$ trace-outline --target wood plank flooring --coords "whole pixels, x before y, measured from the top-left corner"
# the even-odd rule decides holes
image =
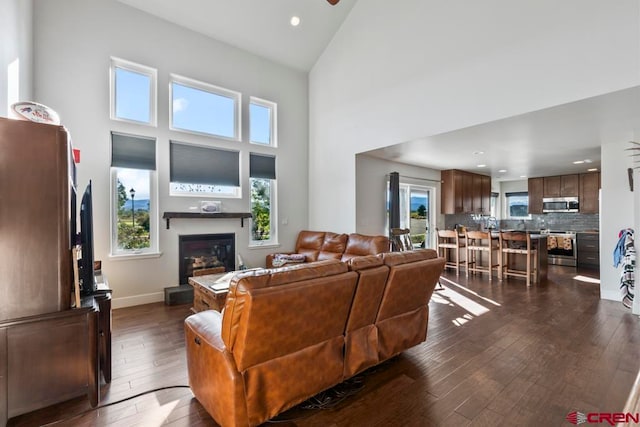
[[[599,284],[575,279],[576,269],[550,265],[549,281],[527,289],[523,280],[511,279],[502,283],[477,276],[466,279],[447,272],[442,282],[447,289],[435,293],[430,305],[431,313],[427,342],[365,373],[363,390],[330,410],[292,410],[278,423],[284,426],[426,426],[569,425],[564,419],[569,412],[621,412],[640,366],[640,321],[618,302],[599,300]],[[170,307],[158,303],[113,311],[113,381],[102,387],[102,404],[108,404],[152,389],[175,385],[188,385],[182,323],[190,311],[187,305]],[[69,419],[90,408],[85,397],[11,419],[10,426],[32,426],[63,421],[53,425],[76,426],[216,426],[187,388],[172,388],[144,395]],[[588,271],[578,271],[584,276],[596,277]]]

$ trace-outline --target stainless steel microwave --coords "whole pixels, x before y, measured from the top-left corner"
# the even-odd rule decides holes
[[[577,197],[562,197],[558,198],[543,198],[543,213],[558,212],[579,212],[579,201]]]

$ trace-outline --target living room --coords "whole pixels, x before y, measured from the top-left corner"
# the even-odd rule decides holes
[[[433,2],[341,2],[337,7],[351,7],[351,12],[310,71],[287,66],[184,28],[117,1],[27,1],[8,1],[1,38],[8,43],[2,61],[1,99],[11,99],[6,83],[10,76],[18,75],[19,100],[36,100],[57,110],[81,154],[77,179],[83,187],[90,179],[94,182],[95,252],[113,290],[115,309],[163,301],[163,288],[178,285],[179,235],[206,233],[235,233],[237,251],[248,266],[261,266],[275,245],[251,246],[248,228],[236,220],[210,221],[174,220],[168,230],[161,219],[163,212],[189,212],[201,199],[169,195],[170,140],[240,151],[241,187],[249,187],[249,153],[277,156],[277,248],[291,250],[300,229],[384,234],[384,208],[371,215],[367,182],[383,182],[386,174],[398,169],[413,177],[414,168],[388,160],[364,171],[357,169],[363,152],[639,86],[637,1],[625,1],[612,5],[577,1],[561,5],[551,2],[515,6],[503,0],[481,5],[438,5]],[[177,132],[169,128],[169,90],[171,73],[241,92],[243,101],[242,135],[248,135],[248,98],[255,97],[278,104],[278,147],[256,147],[245,140],[230,141]],[[156,139],[156,253],[116,256],[112,250],[111,132]],[[634,202],[635,193],[629,193],[626,170],[633,162],[627,155],[628,140],[638,140],[638,127],[602,136],[602,196],[601,227],[603,260],[614,250],[619,229],[633,226],[638,220]],[[113,56],[158,70],[157,126],[143,126],[110,119],[109,70]],[[613,300],[618,297],[618,272],[607,262],[601,264],[601,296]],[[249,191],[244,190],[241,198],[222,198],[223,211],[242,212],[249,210]],[[0,105],[0,116],[9,116],[7,102]],[[421,177],[433,179],[433,170],[424,170]],[[19,70],[8,72],[18,58]]]

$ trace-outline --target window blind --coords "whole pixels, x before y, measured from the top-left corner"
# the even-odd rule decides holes
[[[111,155],[112,153],[111,164],[112,167],[152,170],[156,170],[156,142],[155,138],[136,136],[111,132],[112,146]]]
[[[184,144],[170,141],[170,182],[212,185],[231,186],[240,187],[239,174],[239,152],[215,148]]]
[[[528,192],[506,192],[505,195],[507,197],[513,197],[524,196],[528,196]]]
[[[262,155],[253,153],[250,153],[250,177],[253,178],[272,179],[276,179],[275,156]]]

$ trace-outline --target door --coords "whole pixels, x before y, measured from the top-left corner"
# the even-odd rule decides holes
[[[405,184],[401,184],[400,193],[400,224],[401,228],[409,228],[411,240],[415,248],[435,248],[434,241],[433,231],[435,231],[435,189],[431,187]]]

